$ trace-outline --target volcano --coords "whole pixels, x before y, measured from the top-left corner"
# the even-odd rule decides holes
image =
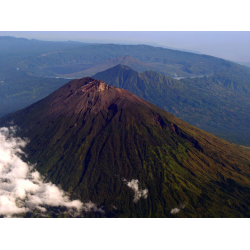
[[[231,144],[182,121],[171,114],[125,90],[108,85],[101,81],[88,77],[71,81],[44,99],[24,109],[6,116],[0,119],[0,126],[9,126],[13,124],[18,125],[17,136],[24,138],[29,138],[29,142],[24,150],[26,154],[25,160],[36,165],[36,169],[54,184],[59,185],[75,199],[79,199],[84,202],[90,200],[102,207],[105,212],[103,216],[110,217],[250,217],[250,154]]]

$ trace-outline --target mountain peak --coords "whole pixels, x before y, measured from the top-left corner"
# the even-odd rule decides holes
[[[100,80],[94,79],[90,77],[84,77],[86,78],[75,79],[71,81],[65,85],[60,88],[59,90],[65,89],[66,90],[67,88],[67,91],[77,91],[81,90],[89,92],[96,91],[102,91],[106,89],[113,88],[113,87],[108,85],[102,81]]]
[[[81,88],[79,85],[79,89],[77,89],[76,93],[80,91],[81,92],[87,92],[85,93],[94,92],[98,92],[106,90],[113,88],[115,88],[109,85],[108,85],[102,81],[90,78],[85,79],[87,80],[86,82],[84,77],[83,79],[80,79],[78,83],[76,83],[78,87],[79,84],[83,84]]]
[[[127,70],[131,70],[135,71],[133,69],[126,65],[121,64],[117,64],[117,65],[111,68],[110,68],[106,70],[115,69],[121,69]]]
[[[47,106],[45,110],[47,110],[46,115],[49,113],[55,117],[62,115],[73,114],[79,114],[96,113],[102,110],[107,110],[110,105],[121,96],[121,90],[115,87],[108,85],[102,81],[98,80],[88,77],[84,78],[78,79],[73,80],[56,91],[49,96],[48,101],[49,106]]]
[[[43,123],[47,121],[52,121],[60,117],[70,117],[74,116],[79,117],[83,117],[83,121],[89,114],[96,114],[101,111],[105,111],[108,112],[112,104],[117,103],[116,105],[123,107],[130,104],[127,103],[143,103],[143,105],[149,105],[146,101],[134,95],[126,90],[122,89],[106,84],[105,82],[88,77],[85,78],[77,79],[71,81],[60,88],[44,99],[37,103],[37,105],[33,106],[40,110],[35,112],[35,115],[38,123]]]

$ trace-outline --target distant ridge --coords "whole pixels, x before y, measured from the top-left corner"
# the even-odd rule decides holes
[[[55,77],[63,74],[63,69],[76,68],[80,65],[83,68],[73,72],[75,73],[92,68],[98,65],[103,64],[107,61],[117,58],[128,56],[147,64],[150,65],[150,68],[145,67],[144,69],[133,68],[138,71],[153,70],[172,77],[176,76],[180,77],[184,77],[200,75],[209,75],[227,70],[231,70],[236,64],[222,59],[206,55],[192,53],[158,47],[155,47],[147,45],[129,45],[107,44],[92,44],[87,46],[83,46],[80,48],[72,49],[65,51],[62,55],[52,54],[44,58],[34,57],[30,58],[19,66],[26,72],[33,75],[46,77],[51,76]],[[56,66],[56,71],[52,68]],[[58,72],[60,67],[62,71]],[[91,73],[94,74],[98,72],[98,71]],[[80,76],[88,76],[83,74]],[[111,67],[116,65],[110,65]],[[105,69],[99,69],[100,71]]]
[[[70,65],[58,66],[56,66],[48,68],[49,71],[55,72],[61,77],[72,77],[77,78],[83,76],[87,76],[92,75],[98,72],[108,69],[117,65],[117,64],[121,64],[126,65],[135,69],[136,70],[140,71],[144,71],[146,69],[154,69],[154,66],[151,65],[143,62],[130,56],[121,56],[121,57],[109,59],[105,61],[98,63],[90,65],[89,64],[86,68],[84,65],[75,65],[75,67],[71,67]]]
[[[242,71],[242,81],[237,80],[224,74],[217,74],[207,77],[194,78],[194,79],[189,78],[177,80],[154,71],[148,71],[141,73],[137,72],[131,68],[122,65],[118,65],[105,71],[95,74],[93,78],[99,79],[111,85],[125,89],[158,106],[191,124],[202,129],[215,134],[231,142],[248,146],[250,145],[250,132],[249,128],[250,124],[249,114],[250,102],[249,95],[250,91],[250,87],[245,76]]]

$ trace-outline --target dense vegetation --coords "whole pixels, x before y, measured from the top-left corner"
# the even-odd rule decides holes
[[[250,217],[250,154],[233,146],[227,142],[192,126],[184,122],[165,111],[125,91],[114,88],[107,88],[101,91],[82,91],[83,87],[93,82],[92,78],[72,81],[41,101],[15,113],[0,119],[0,126],[7,125],[11,120],[22,129],[17,134],[22,137],[27,137],[31,140],[26,149],[29,161],[37,164],[36,168],[55,184],[59,184],[75,198],[79,198],[83,201],[90,200],[103,207],[105,211],[104,217]],[[138,179],[141,189],[148,189],[148,198],[134,202],[134,192],[124,183],[124,179],[129,180]],[[172,208],[179,208],[179,212],[175,214],[171,213]]]

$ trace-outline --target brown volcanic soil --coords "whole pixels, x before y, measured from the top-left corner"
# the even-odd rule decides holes
[[[120,89],[107,84],[99,80],[96,80],[92,78],[86,77],[87,78],[77,79],[72,81],[62,87],[55,92],[48,96],[45,101],[41,100],[41,105],[44,101],[46,108],[42,110],[42,115],[39,120],[43,120],[49,116],[55,119],[60,116],[69,115],[74,115],[85,116],[91,113],[96,114],[102,110],[108,112],[109,105],[116,103],[123,108],[126,103],[125,99],[135,103],[142,103],[148,107],[149,103],[142,99],[123,89]]]

